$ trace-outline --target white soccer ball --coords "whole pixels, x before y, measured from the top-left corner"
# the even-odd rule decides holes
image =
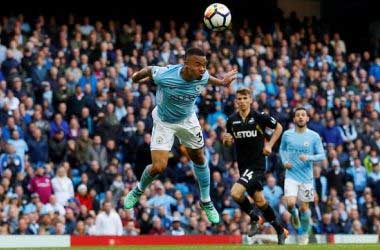
[[[231,20],[231,14],[229,9],[223,4],[217,3],[213,3],[207,7],[204,13],[204,22],[207,28],[214,31],[222,31],[226,29],[230,26]]]

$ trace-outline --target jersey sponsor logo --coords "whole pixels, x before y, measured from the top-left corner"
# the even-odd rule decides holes
[[[233,125],[237,124],[241,124],[241,121],[233,121],[232,123]]]
[[[180,102],[193,102],[198,96],[198,94],[191,95],[191,94],[189,95],[171,95],[168,97],[172,100]]]
[[[305,154],[309,153],[309,152],[308,148],[302,148],[302,146],[300,145],[288,145],[287,151],[290,153],[303,154],[301,153]]]
[[[242,138],[247,138],[256,137],[257,135],[257,131],[255,130],[248,131],[250,130],[246,131],[242,131],[236,132],[233,133],[235,138],[239,139]]]

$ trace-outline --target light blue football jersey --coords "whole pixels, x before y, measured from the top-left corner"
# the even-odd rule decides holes
[[[207,70],[203,75],[201,80],[196,80],[188,82],[181,77],[180,72],[183,67],[182,63],[175,65],[169,65],[164,67],[154,66],[152,68],[152,74],[155,84],[157,85],[156,100],[158,108],[158,115],[163,122],[176,123],[180,122],[193,114],[196,100],[205,87],[209,79],[209,74]]]
[[[302,183],[312,183],[313,179],[313,161],[321,161],[325,159],[325,154],[320,136],[315,132],[309,129],[302,133],[296,132],[294,128],[286,131],[283,134],[280,146],[280,154],[282,162],[284,163],[288,162],[292,164],[292,168],[286,170],[285,178],[289,178]],[[308,161],[300,161],[299,156],[303,154],[308,155]]]

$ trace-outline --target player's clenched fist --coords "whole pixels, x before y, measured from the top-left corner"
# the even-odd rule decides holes
[[[223,144],[226,146],[231,146],[233,142],[233,138],[231,134],[230,133],[226,133],[225,135],[224,133],[223,140]]]
[[[263,149],[263,153],[265,156],[269,156],[272,152],[272,147],[271,147],[267,145],[265,145]]]

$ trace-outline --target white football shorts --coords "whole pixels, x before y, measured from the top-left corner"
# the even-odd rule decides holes
[[[159,117],[157,113],[157,107],[152,110],[153,126],[151,144],[150,146],[151,150],[161,150],[170,151],[173,145],[174,141],[174,135],[178,138],[181,144],[188,148],[194,149],[198,149],[204,147],[204,141],[203,137],[202,130],[197,117],[195,113],[190,116],[184,120],[178,123],[169,123],[162,121]]]
[[[294,180],[290,178],[285,178],[284,187],[285,198],[286,197],[296,197],[300,200],[304,202],[313,202],[314,200],[314,187],[312,183],[302,183]]]

